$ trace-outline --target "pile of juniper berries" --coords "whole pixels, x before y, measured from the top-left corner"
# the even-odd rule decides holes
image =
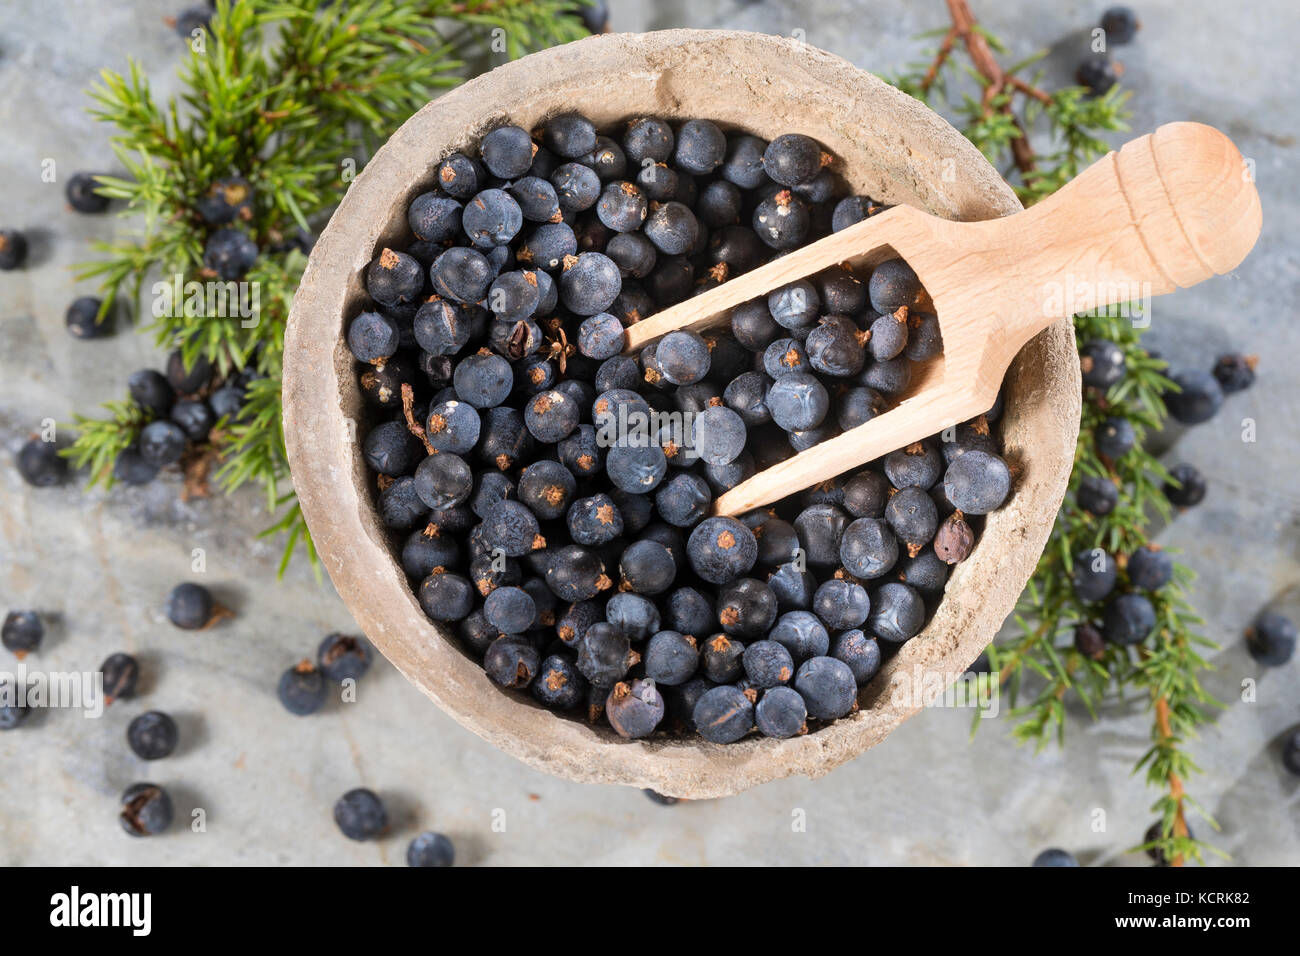
[[[940,354],[940,330],[915,273],[900,259],[880,263],[867,275],[837,266],[734,309],[729,330],[671,333],[634,356],[624,354],[626,326],[885,208],[865,196],[844,196],[830,158],[815,140],[797,133],[764,140],[701,120],[638,119],[605,136],[583,117],[566,113],[533,132],[509,125],[487,132],[475,152],[454,152],[436,165],[435,184],[408,205],[409,245],[379,248],[365,275],[372,304],[347,322],[346,341],[359,364],[360,387],[373,413],[361,450],[377,477],[379,513],[399,543],[402,564],[428,617],[449,626],[494,682],[559,711],[583,710],[627,738],[693,730],[711,742],[730,743],[752,732],[785,738],[856,711],[858,693],[894,649],[919,633],[942,595],[951,566],[970,555],[983,515],[1001,506],[1013,484],[993,429],[1001,403],[987,414],[768,508],[738,518],[710,516],[714,498],[769,466],[886,411],[907,388],[915,365]]]

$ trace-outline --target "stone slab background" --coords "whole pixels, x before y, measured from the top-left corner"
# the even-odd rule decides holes
[[[300,563],[276,584],[277,549],[253,536],[267,521],[258,495],[181,503],[175,480],[111,493],[29,489],[9,466],[0,467],[0,609],[34,606],[52,616],[51,632],[30,668],[85,671],[117,649],[140,655],[148,678],[140,696],[91,721],[67,710],[36,713],[20,730],[0,736],[0,864],[401,864],[408,838],[426,827],[448,832],[465,864],[1025,864],[1046,845],[1066,846],[1091,865],[1142,865],[1126,848],[1140,842],[1154,796],[1130,770],[1147,743],[1150,723],[1140,704],[1113,705],[1096,724],[1080,712],[1068,749],[1034,753],[1011,743],[1007,720],[988,721],[971,742],[968,711],[932,709],[909,721],[886,743],[821,780],[783,780],[730,799],[660,808],[635,790],[581,786],[542,775],[495,751],[444,716],[383,661],[360,685],[359,700],[305,719],[288,716],[273,697],[277,675],[330,632],[352,627],[342,603]],[[1280,739],[1300,723],[1296,691],[1300,662],[1261,674],[1241,646],[1241,630],[1265,604],[1300,605],[1297,352],[1296,135],[1295,15],[1288,0],[1239,5],[1153,0],[1139,5],[1144,27],[1136,43],[1118,50],[1133,97],[1135,135],[1179,118],[1224,128],[1256,163],[1266,222],[1259,246],[1237,273],[1157,301],[1148,341],[1176,364],[1206,365],[1228,347],[1263,355],[1260,382],[1205,427],[1162,438],[1167,462],[1194,461],[1210,479],[1208,500],[1160,533],[1200,575],[1195,604],[1222,645],[1208,686],[1229,705],[1193,749],[1204,771],[1191,788],[1224,827],[1214,841],[1239,865],[1300,864],[1300,782],[1279,766]],[[84,89],[100,69],[140,58],[160,94],[172,89],[182,44],[162,21],[184,3],[53,0],[0,7],[0,224],[27,229],[33,246],[27,270],[0,274],[0,440],[6,460],[44,417],[64,421],[122,393],[127,373],[162,361],[149,336],[128,334],[90,343],[73,340],[62,327],[66,304],[92,288],[74,283],[69,266],[90,256],[89,243],[131,228],[131,221],[69,213],[59,185],[40,182],[40,161],[53,157],[60,172],[112,168],[106,130],[86,115]],[[712,26],[792,33],[876,72],[890,72],[919,52],[914,35],[947,22],[939,2],[709,2],[613,0],[613,25],[623,30]],[[1048,80],[1067,80],[1105,3],[975,2],[975,12],[1021,56],[1049,46]],[[162,618],[161,599],[188,571],[194,547],[207,553],[205,582],[240,613],[205,635],[177,632]],[[128,840],[115,821],[117,794],[139,779],[168,786],[182,821],[203,807],[207,832],[177,826],[160,839]],[[395,811],[393,833],[375,844],[354,844],[340,837],[329,816],[334,799],[355,785],[375,788]],[[151,707],[168,711],[181,723],[182,749],[154,766],[138,761],[124,744],[125,724]],[[1257,701],[1240,702],[1245,678],[1258,678]],[[1241,441],[1241,422],[1257,424],[1258,442]]]

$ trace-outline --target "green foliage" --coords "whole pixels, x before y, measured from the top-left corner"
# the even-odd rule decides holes
[[[250,482],[260,485],[276,518],[271,531],[286,540],[285,562],[300,544],[314,564],[315,554],[290,488],[281,421],[280,376],[285,323],[305,262],[299,239],[322,227],[356,171],[407,117],[478,67],[586,35],[574,0],[359,0],[325,5],[316,0],[220,0],[210,28],[182,62],[180,94],[162,101],[154,94],[141,63],[131,60],[124,73],[106,71],[91,92],[93,116],[115,127],[112,146],[124,175],[100,177],[100,192],[125,204],[125,214],[141,219],[139,234],[97,246],[100,258],[81,267],[79,277],[100,282],[105,313],[118,300],[129,310],[138,306],[160,347],[181,348],[188,364],[200,353],[212,361],[221,380],[247,368],[256,371],[239,421],[218,423],[211,441],[223,460],[214,477],[226,492]],[[202,252],[210,228],[195,210],[214,179],[244,176],[253,187],[253,215],[241,224],[262,251],[245,280],[257,289],[260,309],[255,321],[184,299],[181,308],[148,309],[153,283],[210,279],[203,269]],[[130,401],[106,404],[107,418],[76,418],[77,441],[66,453],[74,463],[90,467],[93,482],[112,485],[112,461],[133,442],[148,418]]]
[[[1102,337],[1118,343],[1126,356],[1127,375],[1104,395],[1085,389],[1080,435],[1068,491],[1048,544],[1016,610],[1010,632],[988,649],[989,661],[1010,701],[1014,739],[1041,747],[1052,741],[1064,744],[1070,702],[1076,701],[1095,719],[1105,701],[1136,693],[1145,697],[1153,717],[1152,745],[1135,763],[1150,785],[1163,791],[1152,808],[1163,823],[1159,839],[1134,849],[1158,848],[1167,860],[1201,860],[1210,846],[1182,834],[1187,809],[1196,809],[1212,827],[1216,824],[1183,789],[1184,780],[1199,771],[1184,747],[1219,706],[1201,684],[1200,675],[1211,667],[1204,654],[1217,646],[1197,633],[1202,623],[1186,600],[1193,574],[1178,564],[1172,581],[1150,597],[1157,614],[1156,633],[1139,649],[1108,645],[1100,659],[1090,659],[1075,648],[1072,635],[1078,623],[1098,623],[1100,608],[1078,600],[1071,579],[1074,555],[1099,546],[1122,560],[1146,544],[1152,519],[1168,520],[1171,510],[1161,488],[1171,477],[1159,461],[1140,446],[1142,437],[1161,428],[1167,416],[1162,395],[1174,386],[1163,375],[1164,363],[1151,358],[1141,344],[1141,332],[1122,309],[1074,317],[1079,343]],[[943,40],[893,82],[949,117],[1009,180],[1026,206],[1056,191],[1111,148],[1101,134],[1127,129],[1127,93],[1116,87],[1098,98],[1075,86],[1049,91],[1040,88],[1041,74],[1021,81],[1021,74],[1043,56],[1039,53],[1010,67],[975,63],[955,26],[928,35]],[[1094,435],[1103,421],[1116,416],[1132,422],[1140,444],[1118,461],[1103,460],[1095,450]],[[1113,479],[1119,490],[1119,505],[1107,516],[1095,517],[1077,507],[1075,493],[1084,476]],[[1041,132],[1051,146],[1046,152],[1029,149],[1025,131]],[[994,53],[1006,53],[1005,45],[975,25]]]

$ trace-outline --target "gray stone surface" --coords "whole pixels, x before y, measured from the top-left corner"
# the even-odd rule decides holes
[[[1068,750],[1031,751],[1012,744],[1006,719],[988,721],[970,743],[968,711],[932,709],[909,721],[886,743],[820,781],[786,780],[722,801],[660,808],[635,791],[578,786],[533,772],[463,731],[382,661],[360,686],[359,700],[311,718],[290,718],[273,698],[275,678],[330,630],[351,626],[341,603],[300,564],[275,583],[276,549],[252,537],[267,521],[257,494],[181,504],[176,481],[112,493],[30,490],[9,467],[0,468],[0,609],[35,606],[54,616],[50,637],[29,669],[84,671],[118,649],[140,654],[148,672],[144,694],[90,721],[71,711],[47,711],[0,739],[0,863],[401,863],[407,838],[427,827],[449,832],[464,863],[662,863],[1023,864],[1048,844],[1069,848],[1091,863],[1132,865],[1153,795],[1129,770],[1148,742],[1149,721],[1140,703],[1110,705],[1096,724],[1080,713]],[[1134,133],[1179,118],[1221,126],[1256,163],[1266,219],[1259,247],[1236,274],[1157,301],[1150,341],[1176,363],[1204,365],[1229,346],[1263,355],[1260,383],[1208,425],[1166,440],[1168,462],[1193,461],[1211,481],[1207,504],[1178,518],[1159,536],[1201,575],[1195,599],[1210,636],[1224,643],[1208,686],[1229,705],[1193,748],[1204,771],[1191,790],[1224,826],[1216,841],[1240,865],[1300,863],[1296,781],[1279,768],[1279,739],[1300,721],[1294,694],[1298,663],[1261,675],[1240,644],[1240,630],[1262,606],[1278,600],[1298,610],[1296,371],[1300,329],[1290,320],[1297,292],[1296,181],[1286,170],[1295,150],[1297,91],[1285,0],[1235,8],[1231,33],[1212,28],[1216,6],[1167,0],[1140,4],[1144,27],[1136,44],[1119,50],[1134,97]],[[147,334],[93,343],[73,341],[63,329],[63,310],[72,297],[92,290],[74,283],[68,266],[90,256],[89,241],[132,228],[130,220],[77,216],[64,209],[61,184],[41,183],[40,162],[55,158],[61,179],[75,169],[112,167],[105,131],[85,115],[83,89],[102,68],[140,57],[159,91],[170,88],[181,43],[161,21],[184,4],[158,0],[128,4],[60,1],[0,7],[0,221],[37,235],[28,269],[0,275],[0,442],[8,455],[44,417],[62,421],[120,393],[127,372],[160,362]],[[886,72],[914,55],[913,34],[943,24],[940,4],[614,2],[618,27],[721,26],[793,32],[866,68]],[[975,4],[977,13],[1021,55],[1056,43],[1049,75],[1068,77],[1087,26],[1105,4],[1016,2]],[[161,839],[129,841],[114,820],[117,794],[139,779],[169,786],[184,822],[196,806],[206,811],[206,833],[178,827]],[[376,844],[351,844],[335,831],[328,810],[341,792],[364,784],[388,797],[396,818],[393,835]],[[160,602],[173,582],[202,579],[240,613],[202,635],[176,631],[163,620]],[[179,753],[152,766],[133,758],[123,740],[129,718],[150,707],[175,714],[184,739]],[[1245,678],[1259,678],[1257,702],[1240,702]],[[207,573],[190,573],[192,549],[205,549]],[[1257,422],[1258,442],[1239,440],[1244,418]]]

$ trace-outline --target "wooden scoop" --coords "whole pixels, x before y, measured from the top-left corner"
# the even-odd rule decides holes
[[[1208,126],[1182,121],[1165,125],[1103,157],[1058,192],[1020,214],[984,222],[955,222],[930,216],[912,207],[897,206],[753,270],[627,328],[628,352],[635,352],[675,329],[701,330],[730,320],[729,309],[833,265],[870,266],[897,256],[909,263],[933,301],[942,334],[943,355],[925,368],[908,397],[890,411],[765,470],[717,498],[716,514],[736,515],[783,498],[989,410],[1011,361],[1028,340],[1064,316],[1168,293],[1234,269],[1254,245],[1261,228],[1262,211],[1249,166],[1226,135]]]

